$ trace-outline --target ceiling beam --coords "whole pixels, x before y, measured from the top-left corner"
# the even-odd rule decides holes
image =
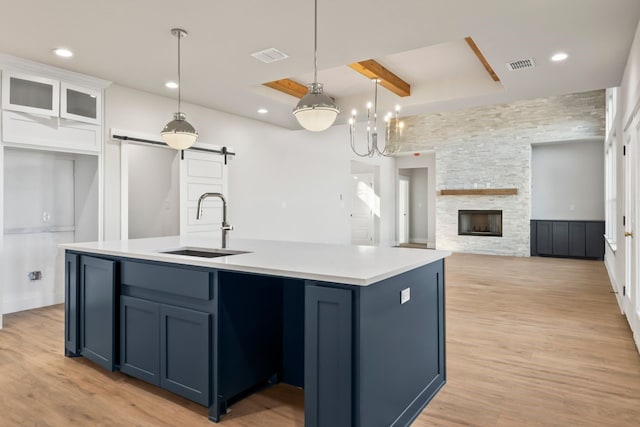
[[[486,70],[490,76],[495,82],[499,82],[500,79],[493,69],[480,50],[474,41],[471,37],[465,37],[465,40],[471,49],[475,54]]]
[[[376,61],[372,59],[350,64],[349,67],[363,75],[371,79],[377,78],[381,80],[379,84],[400,97],[405,97],[410,96],[410,84],[406,82]]]
[[[308,90],[307,86],[290,79],[282,79],[273,81],[262,84],[268,87],[282,92],[297,98],[301,98],[307,94]]]

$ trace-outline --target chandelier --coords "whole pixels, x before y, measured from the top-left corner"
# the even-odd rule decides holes
[[[352,151],[359,157],[372,157],[376,154],[383,156],[392,156],[398,152],[402,141],[404,123],[398,119],[398,114],[400,110],[399,104],[395,108],[395,113],[388,112],[384,117],[384,132],[382,136],[382,142],[379,138],[378,129],[378,86],[381,80],[377,78],[371,79],[374,84],[374,100],[373,105],[370,101],[367,105],[366,138],[367,144],[366,151],[362,152],[356,148],[356,125],[357,111],[352,109],[352,115],[349,121],[350,142]]]

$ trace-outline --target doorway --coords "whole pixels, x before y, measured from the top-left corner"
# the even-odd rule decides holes
[[[410,191],[410,177],[406,176],[400,176],[398,190],[398,241],[399,245],[405,244],[409,243],[409,223]]]
[[[380,200],[379,191],[381,187],[380,178],[380,166],[373,165],[353,160],[351,163],[351,174],[348,182],[351,191],[349,216],[351,236],[350,240],[352,245],[375,245],[379,244],[380,234],[380,208],[381,204]]]
[[[429,240],[429,181],[428,168],[424,167],[398,168],[398,208],[397,219],[398,241],[398,245],[422,248],[427,248]]]
[[[219,241],[222,212],[222,203],[218,200],[209,199],[203,203],[203,216],[201,220],[196,220],[196,213],[199,196],[207,191],[221,193],[228,197],[227,170],[223,156],[209,151],[186,150],[181,153],[168,147],[125,141],[121,142],[121,239],[156,237],[177,235],[186,236],[206,236]],[[153,136],[137,134],[152,141]],[[219,149],[215,145],[208,149]]]
[[[78,242],[95,241],[99,239],[99,156],[7,147],[4,151],[3,170],[3,223],[2,230],[3,252],[0,261],[0,282],[3,286],[3,299],[0,312],[9,313],[31,309],[64,302],[64,271],[56,267],[63,263],[63,252],[58,249],[59,244]]]
[[[353,202],[351,217],[351,243],[354,245],[372,245],[374,242],[374,206],[375,194],[374,177],[372,173],[359,173],[352,174],[353,182]]]
[[[633,137],[630,133],[626,140],[624,160],[625,192],[625,219],[623,222],[624,226],[625,246],[625,285],[622,299],[623,303],[623,310],[629,319],[632,318],[631,313],[633,313],[632,294],[635,294],[636,288],[637,245],[635,241],[637,237],[635,228],[636,218],[636,168],[634,167],[636,159],[636,144]]]

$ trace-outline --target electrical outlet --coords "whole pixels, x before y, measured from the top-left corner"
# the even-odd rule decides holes
[[[33,272],[29,272],[28,275],[29,280],[33,281],[42,279],[42,272],[40,271],[31,271]]]
[[[410,294],[410,288],[406,288],[401,291],[401,296],[400,300],[401,304],[404,304],[409,301],[411,297]]]

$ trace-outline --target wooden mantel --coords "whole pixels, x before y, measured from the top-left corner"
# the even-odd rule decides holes
[[[484,189],[444,189],[440,190],[440,195],[449,195],[453,196],[470,195],[518,195],[518,188],[486,188]]]

